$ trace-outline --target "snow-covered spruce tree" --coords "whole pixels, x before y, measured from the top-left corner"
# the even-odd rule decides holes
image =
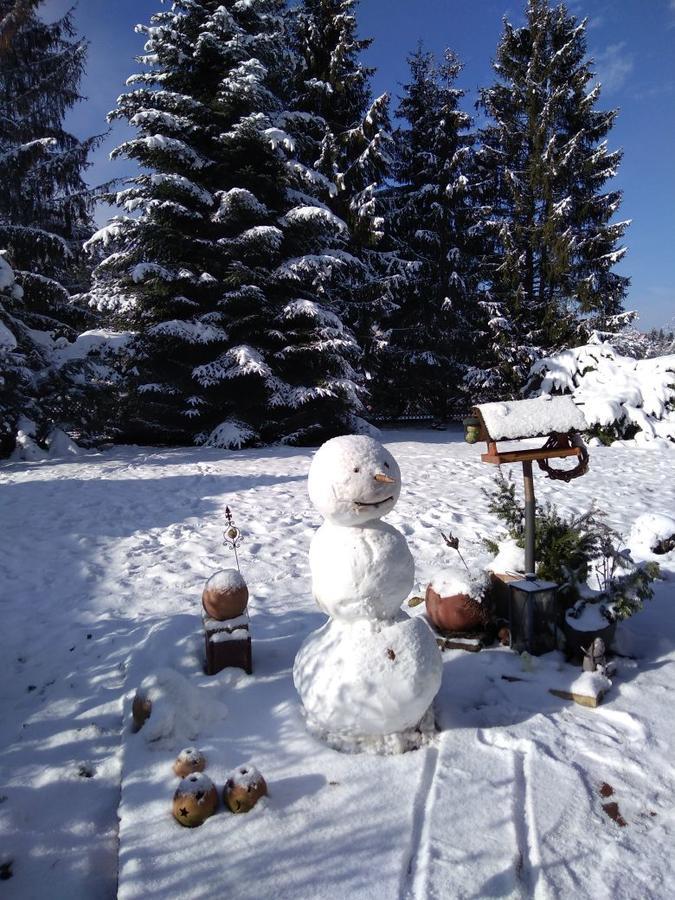
[[[351,361],[355,342],[332,311],[323,307],[311,288],[317,262],[328,247],[342,248],[344,226],[320,201],[317,194],[335,189],[326,178],[305,166],[294,154],[305,124],[283,104],[290,66],[280,0],[253,0],[247,3],[179,0],[138,29],[147,36],[144,72],[128,80],[139,87],[121,96],[111,118],[126,118],[139,134],[113,152],[138,160],[147,172],[136,176],[115,200],[137,217],[119,216],[97,235],[91,245],[112,250],[97,266],[93,299],[138,334],[128,350],[128,391],[123,409],[129,438],[167,442],[196,441],[226,447],[276,440],[309,441],[351,428],[351,417],[360,407]]]
[[[394,145],[389,116],[389,98],[386,93],[372,100],[370,83],[374,70],[360,62],[360,56],[371,43],[371,39],[358,39],[356,15],[358,0],[302,0],[290,13],[294,48],[299,62],[296,69],[294,106],[311,118],[313,140],[301,149],[305,163],[336,183],[338,190],[327,199],[328,207],[349,226],[347,249],[356,263],[337,294],[339,308],[366,352],[365,365],[372,370],[374,364],[373,353],[382,318],[393,309],[395,289],[400,281],[411,277],[411,267],[403,261],[383,234],[387,208],[381,193],[382,186],[393,174]]]
[[[472,150],[469,116],[458,107],[464,92],[454,86],[461,67],[456,55],[448,50],[439,66],[432,55],[420,47],[409,57],[410,81],[404,85],[397,116],[407,124],[396,132],[397,151],[396,184],[389,191],[392,231],[402,253],[418,264],[415,280],[401,282],[394,313],[385,320],[389,338],[384,346],[375,396],[377,406],[397,415],[431,415],[445,420],[463,402],[463,379],[468,366],[475,364],[476,287],[477,277],[472,235],[473,213],[469,188]]]
[[[23,411],[35,420],[40,437],[52,423],[70,418],[67,391],[49,364],[49,348],[53,339],[75,336],[75,327],[82,324],[83,316],[70,299],[70,292],[83,286],[83,257],[80,244],[91,232],[93,197],[81,178],[95,138],[81,142],[63,129],[64,114],[79,100],[78,87],[85,63],[86,45],[75,37],[71,13],[48,25],[38,17],[42,0],[0,0],[0,237],[0,245],[16,280],[10,313],[14,321],[13,330],[19,343],[23,375],[10,421],[3,423],[3,433],[11,432]]]
[[[618,167],[622,152],[608,150],[606,139],[618,112],[597,110],[600,86],[594,86],[590,60],[586,56],[585,21],[579,22],[561,5],[552,8],[547,0],[528,0],[525,26],[516,29],[506,19],[494,66],[498,79],[494,86],[481,90],[479,104],[489,121],[480,134],[481,147],[478,157],[482,193],[484,234],[487,244],[483,269],[506,389],[520,387],[533,359],[576,340],[587,316],[594,327],[621,312],[629,279],[612,271],[626,250],[616,245],[629,223],[612,221],[621,201],[621,191],[606,188]]]

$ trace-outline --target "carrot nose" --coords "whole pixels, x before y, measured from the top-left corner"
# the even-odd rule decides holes
[[[394,484],[396,480],[392,477],[385,474],[378,473],[374,477],[375,480],[381,483]]]

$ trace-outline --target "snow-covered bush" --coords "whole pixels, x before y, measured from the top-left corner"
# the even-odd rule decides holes
[[[532,368],[526,390],[530,394],[558,393],[571,394],[576,404],[580,407],[589,426],[589,433],[610,444],[615,439],[635,439],[637,444],[662,443],[666,440],[675,441],[675,354],[647,359],[637,359],[620,355],[611,344],[598,342],[562,351],[535,363]]]

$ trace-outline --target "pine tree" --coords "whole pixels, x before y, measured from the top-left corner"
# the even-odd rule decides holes
[[[49,367],[49,346],[54,339],[73,337],[82,317],[70,299],[70,291],[82,287],[83,258],[80,244],[91,232],[93,197],[82,178],[89,152],[97,138],[81,142],[63,129],[64,114],[79,100],[78,87],[86,60],[86,44],[76,39],[71,13],[48,25],[37,16],[43,0],[0,0],[0,184],[0,246],[15,277],[11,309],[5,297],[5,313],[12,318],[11,329],[18,340],[23,369],[22,388],[3,427],[4,434],[11,433],[23,412],[35,419],[40,433],[68,413],[60,381]]]
[[[446,50],[442,64],[436,64],[433,54],[420,48],[409,57],[410,82],[403,86],[403,95],[396,115],[408,124],[395,133],[398,150],[395,185],[390,191],[393,232],[402,252],[417,264],[415,280],[401,284],[395,311],[387,320],[388,338],[383,350],[380,377],[380,405],[397,415],[430,415],[444,420],[463,403],[463,379],[474,355],[475,299],[477,278],[472,241],[473,213],[469,188],[472,162],[472,139],[469,133],[470,117],[458,107],[464,92],[454,86],[461,67],[455,54]]]
[[[305,163],[335,182],[338,190],[327,201],[330,209],[349,227],[347,247],[354,264],[336,296],[339,310],[355,333],[358,341],[365,351],[364,365],[372,372],[376,368],[375,349],[381,321],[394,307],[396,289],[401,281],[411,277],[410,267],[402,260],[385,234],[386,202],[382,194],[383,187],[394,174],[394,143],[389,115],[389,97],[386,93],[372,100],[370,84],[374,70],[361,63],[360,57],[373,41],[358,38],[356,15],[358,0],[304,0],[291,11],[293,45],[300,62],[296,72],[294,105],[313,119],[314,142],[303,147]]]
[[[479,104],[490,120],[480,134],[479,179],[482,190],[484,236],[487,243],[482,274],[489,289],[487,301],[502,363],[502,380],[513,389],[521,384],[533,359],[576,340],[586,318],[591,328],[620,313],[629,281],[612,270],[626,250],[616,246],[629,223],[611,221],[621,202],[621,191],[606,188],[621,161],[621,151],[608,151],[606,139],[618,112],[596,110],[601,86],[592,86],[593,74],[586,54],[585,21],[579,22],[561,5],[552,8],[546,0],[528,0],[525,26],[516,29],[506,19],[494,66],[499,81],[481,92]]]
[[[351,362],[356,349],[352,337],[332,311],[323,308],[312,288],[317,261],[328,248],[340,266],[344,227],[318,197],[336,190],[330,181],[295,158],[295,147],[305,139],[303,119],[283,103],[291,60],[285,46],[281,0],[255,0],[249,3],[179,0],[169,10],[155,14],[149,27],[138,26],[147,36],[145,63],[148,70],[128,80],[141,86],[123,95],[110,118],[125,118],[139,133],[114,153],[136,159],[151,173],[138,175],[115,199],[137,218],[119,216],[97,235],[92,247],[107,245],[112,251],[97,266],[93,300],[138,333],[129,353],[127,415],[130,433],[145,440],[173,442],[197,441],[228,448],[275,440],[303,442],[348,429],[361,404]]]

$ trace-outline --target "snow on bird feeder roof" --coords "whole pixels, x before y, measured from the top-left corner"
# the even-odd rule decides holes
[[[565,396],[557,397],[543,395],[536,398],[524,400],[484,403],[475,407],[475,411],[481,420],[487,433],[483,438],[494,440],[518,440],[527,438],[584,431],[588,428],[586,421],[581,411],[570,397]]]

